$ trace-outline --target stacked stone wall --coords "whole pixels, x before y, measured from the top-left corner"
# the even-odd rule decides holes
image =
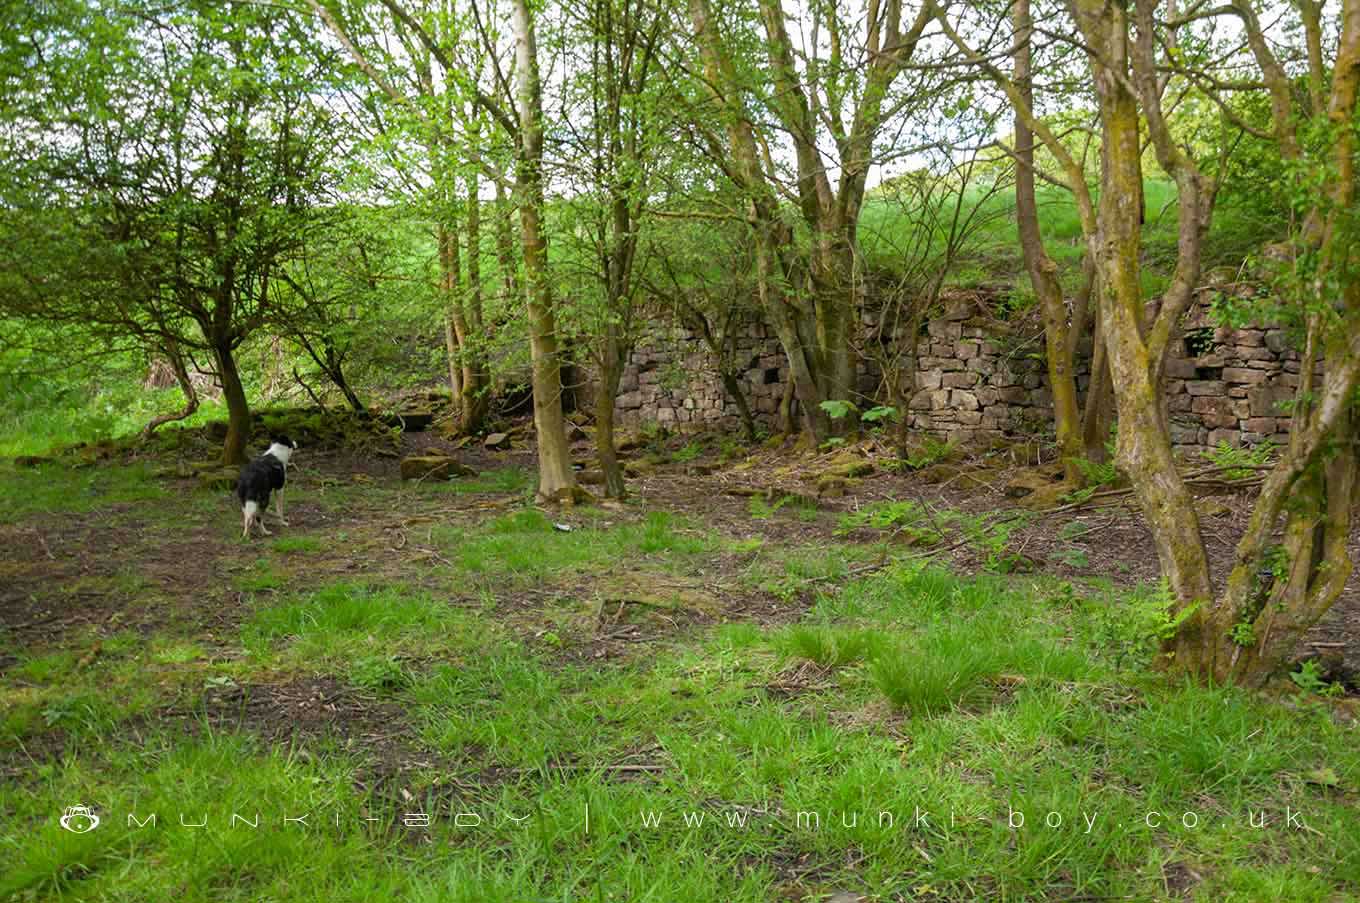
[[[981,315],[977,305],[962,301],[948,304],[944,315],[926,321],[916,341],[915,388],[906,412],[913,428],[962,442],[1041,435],[1052,432],[1052,395],[1048,385],[1041,326],[1035,321],[1001,322]],[[1203,304],[1190,311],[1166,361],[1165,389],[1173,441],[1179,451],[1194,455],[1223,443],[1252,446],[1269,438],[1279,442],[1290,426],[1286,406],[1299,382],[1300,358],[1281,329],[1214,327]],[[675,431],[740,429],[739,409],[723,388],[717,359],[696,336],[677,326],[646,335],[629,357],[621,381],[616,418],[623,427],[637,427],[650,420]],[[755,320],[739,325],[727,356],[756,420],[769,429],[777,428],[788,377],[787,360],[771,328]],[[873,354],[862,356],[859,388],[866,398],[884,398]],[[910,340],[903,334],[879,336],[872,316],[865,316],[863,340],[897,344]],[[1078,352],[1075,378],[1083,395],[1089,383],[1089,341]]]

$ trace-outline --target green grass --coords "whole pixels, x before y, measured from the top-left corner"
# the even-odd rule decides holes
[[[779,645],[786,654],[813,662],[825,668],[834,668],[865,660],[880,653],[885,643],[883,634],[875,631],[848,629],[831,626],[798,625],[790,629]]]
[[[126,361],[92,374],[48,374],[42,377],[27,377],[21,369],[7,372],[6,359],[0,354],[0,392],[7,400],[0,414],[0,457],[44,455],[78,442],[94,442],[125,437],[139,432],[154,416],[183,408],[184,401],[178,388],[148,390],[140,384],[137,368]],[[198,428],[212,420],[225,419],[224,405],[204,398],[197,413],[184,421],[162,427],[165,431]]]
[[[162,481],[155,479],[150,466],[143,464],[73,467],[63,463],[52,462],[29,468],[0,468],[0,523],[12,523],[43,513],[83,513],[107,506],[142,501],[158,501],[167,498],[169,494]]]
[[[466,636],[456,629],[466,625],[463,613],[423,593],[396,586],[375,587],[348,583],[334,583],[307,594],[285,596],[282,600],[259,605],[242,629],[242,641],[247,651],[258,658],[270,658],[282,654],[285,660],[301,664],[332,663],[373,655],[381,648],[409,643],[409,650],[443,647]]]
[[[713,538],[666,511],[649,512],[642,521],[612,525],[603,513],[581,510],[571,519],[587,523],[568,524],[570,531],[558,530],[554,521],[538,509],[524,508],[495,518],[475,527],[436,527],[432,532],[433,541],[458,573],[483,581],[509,579],[521,584],[551,576],[562,577],[602,570],[626,561],[651,569],[672,570],[716,547]]]
[[[312,554],[322,551],[323,543],[319,538],[311,536],[290,536],[273,539],[269,544],[271,549],[276,553],[289,554],[299,553],[304,554]]]
[[[720,900],[823,899],[842,889],[884,899],[1162,899],[1182,885],[1190,899],[1335,901],[1360,894],[1360,744],[1317,698],[1300,693],[1293,709],[1236,689],[1173,685],[1149,668],[1144,614],[1156,592],[995,575],[968,576],[889,557],[893,547],[829,541],[799,548],[730,540],[695,521],[657,510],[641,516],[586,509],[550,517],[527,507],[474,523],[435,527],[427,540],[443,559],[398,557],[350,581],[292,579],[329,551],[276,540],[266,558],[234,558],[240,630],[88,631],[48,648],[4,648],[14,659],[0,675],[6,760],[25,764],[0,779],[0,898],[113,900]],[[782,622],[679,623],[606,659],[592,656],[591,631],[546,644],[567,602],[541,587],[589,588],[648,573],[787,599]],[[257,711],[258,687],[331,677],[342,687],[338,708],[291,742],[267,742],[305,708]],[[227,729],[207,713],[207,696],[239,687],[244,727]],[[93,806],[105,822],[89,835],[61,831],[56,818],[76,803]],[[325,813],[303,832],[280,822],[301,812]],[[155,813],[158,828],[128,826],[126,815]],[[428,829],[401,823],[413,811],[432,815]],[[178,813],[210,820],[204,829],[179,826]],[[232,812],[263,821],[260,829],[229,823]],[[454,824],[456,812],[478,813],[477,826]],[[1251,828],[1248,814],[1265,810],[1269,827]],[[1313,830],[1286,826],[1286,806]]]
[[[963,207],[977,210],[981,225],[973,244],[949,275],[949,283],[960,286],[1013,284],[1012,310],[1023,309],[1034,302],[1024,270],[1014,216],[1014,194],[1009,190],[984,200],[981,188],[970,192]],[[1146,219],[1143,231],[1145,266],[1141,269],[1144,296],[1152,298],[1164,290],[1174,268],[1177,228],[1175,183],[1150,177],[1144,184]],[[1070,192],[1043,184],[1036,191],[1040,224],[1048,254],[1058,263],[1064,284],[1075,290],[1081,279],[1080,263],[1085,247],[1078,212]],[[858,232],[867,259],[891,272],[898,266],[895,260],[909,253],[921,239],[913,224],[915,214],[909,215],[884,193],[871,193],[864,206]],[[1263,223],[1234,199],[1227,199],[1216,213],[1214,227],[1205,248],[1207,265],[1239,264],[1244,253],[1256,250],[1253,239],[1260,239]]]

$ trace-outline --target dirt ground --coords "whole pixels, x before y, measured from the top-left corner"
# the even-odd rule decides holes
[[[216,656],[239,655],[240,625],[249,612],[235,579],[248,571],[261,553],[238,539],[239,511],[227,490],[213,500],[188,477],[164,476],[172,493],[204,499],[165,529],[165,514],[150,503],[121,503],[78,514],[47,513],[0,527],[0,545],[7,550],[0,590],[0,615],[10,650],[61,648],[80,638],[130,630],[192,636]],[[808,479],[830,456],[810,457],[787,447],[767,448],[725,462],[711,444],[704,454],[681,463],[651,463],[629,480],[630,501],[604,504],[621,521],[658,509],[686,514],[732,538],[755,537],[787,548],[848,541],[837,531],[843,516],[878,501],[914,499],[936,510],[986,514],[1017,509],[1005,491],[1008,470],[995,461],[975,479],[929,483],[912,473],[877,469],[852,483],[843,497],[817,499]],[[299,452],[288,490],[289,535],[344,536],[345,540],[307,559],[309,581],[390,576],[412,586],[438,585],[430,575],[432,549],[420,537],[428,525],[475,521],[520,503],[524,494],[402,494],[398,467],[400,454],[446,453],[479,471],[534,467],[533,450],[522,439],[507,450],[491,451],[475,443],[459,446],[430,432],[404,435],[400,449],[379,455],[334,449]],[[371,777],[378,786],[404,771],[431,767],[428,754],[408,745],[398,709],[328,678],[289,679],[212,692],[194,711],[171,704],[153,714],[156,719],[181,719],[189,730],[207,723],[248,727],[271,739],[325,736],[343,744],[362,746],[377,761]],[[1068,579],[1102,578],[1126,587],[1157,580],[1157,559],[1148,533],[1130,501],[1033,517],[1012,538],[1010,549],[1037,572]],[[635,657],[669,633],[721,621],[781,622],[795,618],[812,603],[813,582],[795,603],[737,585],[731,576],[745,565],[740,555],[716,556],[707,572],[688,575],[689,585],[720,603],[643,619],[625,615],[623,604],[601,630],[561,652],[574,661]],[[1351,673],[1360,672],[1360,578],[1352,577],[1340,602],[1309,638],[1309,648],[1333,655],[1341,650]],[[1253,500],[1245,495],[1215,496],[1217,514],[1203,519],[1214,570],[1225,573]],[[550,597],[573,591],[561,586],[549,592],[511,588],[496,598],[497,612],[535,637],[543,633],[536,619]],[[776,500],[788,494],[804,499],[804,508],[753,517],[752,496]],[[938,552],[964,574],[983,569],[976,549],[964,544]],[[463,771],[480,783],[496,780],[469,761]],[[582,439],[574,450],[580,461],[591,457],[590,443]],[[39,745],[61,749],[61,732],[54,732]],[[14,664],[13,651],[0,654],[0,670]],[[553,516],[570,524],[573,512],[561,511]],[[672,452],[694,439],[671,440]],[[206,445],[181,452],[182,457],[204,452]]]
[[[1160,573],[1156,550],[1144,520],[1132,498],[1125,497],[1110,504],[1085,506],[1053,513],[1037,513],[1014,534],[1011,548],[1029,560],[1034,570],[1065,578],[1105,578],[1122,587],[1157,582]],[[755,531],[774,540],[810,542],[829,537],[837,519],[823,517],[810,524],[793,518],[753,520],[747,512],[748,499],[739,494],[753,489],[776,493],[809,493],[806,472],[817,473],[817,465],[796,452],[779,450],[765,453],[758,466],[696,474],[690,468],[674,467],[630,481],[629,488],[655,505],[694,513],[734,531]],[[879,470],[861,480],[843,498],[817,499],[819,509],[846,514],[878,501],[913,499],[937,509],[974,513],[1022,511],[1005,490],[1011,474],[1024,468],[1002,458],[1000,465],[994,458],[985,470],[965,473],[965,478],[930,484],[914,473]],[[1340,598],[1323,620],[1312,630],[1298,654],[1320,653],[1331,659],[1340,654],[1348,683],[1360,672],[1360,576],[1353,572]],[[1244,532],[1256,497],[1254,491],[1202,495],[1201,525],[1215,581],[1225,578],[1232,565],[1235,546]],[[963,572],[977,572],[983,564],[976,552],[965,545],[942,556]],[[1349,544],[1352,561],[1360,561],[1360,530],[1356,529]],[[1076,539],[1062,539],[1063,527],[1077,522],[1085,527]],[[1077,546],[1085,560],[1078,564],[1061,552]],[[782,470],[790,471],[785,477],[771,476]]]

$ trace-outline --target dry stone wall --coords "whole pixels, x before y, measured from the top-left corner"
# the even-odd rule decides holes
[[[1037,322],[1001,323],[980,315],[975,303],[948,303],[945,314],[926,322],[917,342],[916,390],[910,398],[908,415],[913,428],[965,443],[1052,433],[1052,396],[1048,386],[1041,328]],[[1197,454],[1221,443],[1253,445],[1289,432],[1287,404],[1299,382],[1300,358],[1281,329],[1215,327],[1209,320],[1205,304],[1190,311],[1167,359],[1165,386],[1173,443],[1184,454]],[[724,390],[718,374],[718,361],[697,337],[676,326],[653,333],[637,345],[624,369],[616,411],[620,426],[636,427],[650,420],[677,431],[740,428],[738,408]],[[769,428],[775,429],[788,375],[787,361],[770,327],[754,320],[740,326],[728,357],[756,419]],[[882,398],[880,374],[869,355],[861,363],[860,392]],[[1089,382],[1089,343],[1078,352],[1077,383],[1083,394]],[[875,333],[873,316],[865,316],[865,342]],[[894,344],[909,340],[900,334],[879,339]]]

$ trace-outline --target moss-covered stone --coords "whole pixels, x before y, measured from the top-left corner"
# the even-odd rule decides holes
[[[229,490],[234,489],[240,474],[240,467],[219,465],[214,468],[200,471],[197,476],[200,487],[211,490]]]
[[[428,456],[410,456],[402,459],[400,463],[400,475],[403,480],[447,480],[459,477],[470,477],[478,475],[476,471],[450,457],[432,455]]]
[[[865,476],[873,472],[875,468],[872,462],[849,451],[838,454],[822,469],[822,475],[846,478],[853,478]]]

